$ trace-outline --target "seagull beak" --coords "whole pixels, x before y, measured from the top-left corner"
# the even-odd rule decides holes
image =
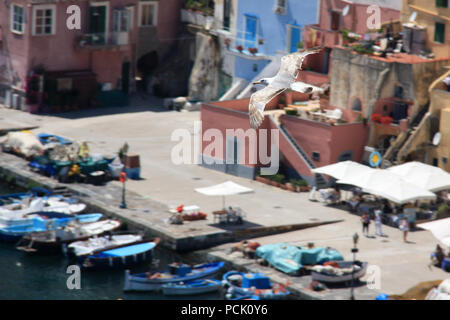
[[[261,84],[261,81],[255,81],[254,80],[253,85]]]

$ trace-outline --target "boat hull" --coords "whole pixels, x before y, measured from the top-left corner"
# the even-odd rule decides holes
[[[221,281],[217,280],[206,280],[204,281],[195,281],[199,285],[193,285],[193,283],[183,284],[184,285],[178,284],[167,284],[162,286],[162,291],[164,295],[186,296],[187,295],[196,295],[208,293],[217,291],[221,289],[222,285]]]
[[[355,272],[354,275],[352,273],[341,275],[330,275],[321,273],[314,271],[311,272],[312,278],[313,280],[326,283],[341,283],[348,282],[352,281],[352,279],[358,280],[363,276],[365,275],[367,268],[367,262],[363,262],[360,269]],[[344,262],[346,263],[351,265],[351,262]],[[338,262],[341,266],[343,262]]]

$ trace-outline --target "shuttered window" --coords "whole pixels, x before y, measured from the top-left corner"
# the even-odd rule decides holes
[[[444,43],[445,41],[445,24],[441,23],[436,23],[435,26],[435,36],[434,41],[440,43]]]

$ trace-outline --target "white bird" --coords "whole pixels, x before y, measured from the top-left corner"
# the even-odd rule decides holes
[[[313,47],[300,52],[296,52],[282,57],[280,69],[275,77],[262,79],[253,83],[266,85],[266,87],[252,94],[250,98],[249,109],[250,124],[252,128],[257,129],[263,121],[264,117],[263,111],[267,103],[271,101],[276,96],[289,88],[301,92],[311,94],[318,89],[322,90],[322,89],[306,84],[292,87],[292,85],[295,81],[302,66],[304,59],[311,54],[317,53],[323,49],[323,47]]]

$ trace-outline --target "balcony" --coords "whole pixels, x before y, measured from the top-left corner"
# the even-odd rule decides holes
[[[75,48],[80,49],[101,49],[116,48],[129,45],[129,32],[112,32],[110,33],[98,33],[84,34],[80,37],[75,40]]]

